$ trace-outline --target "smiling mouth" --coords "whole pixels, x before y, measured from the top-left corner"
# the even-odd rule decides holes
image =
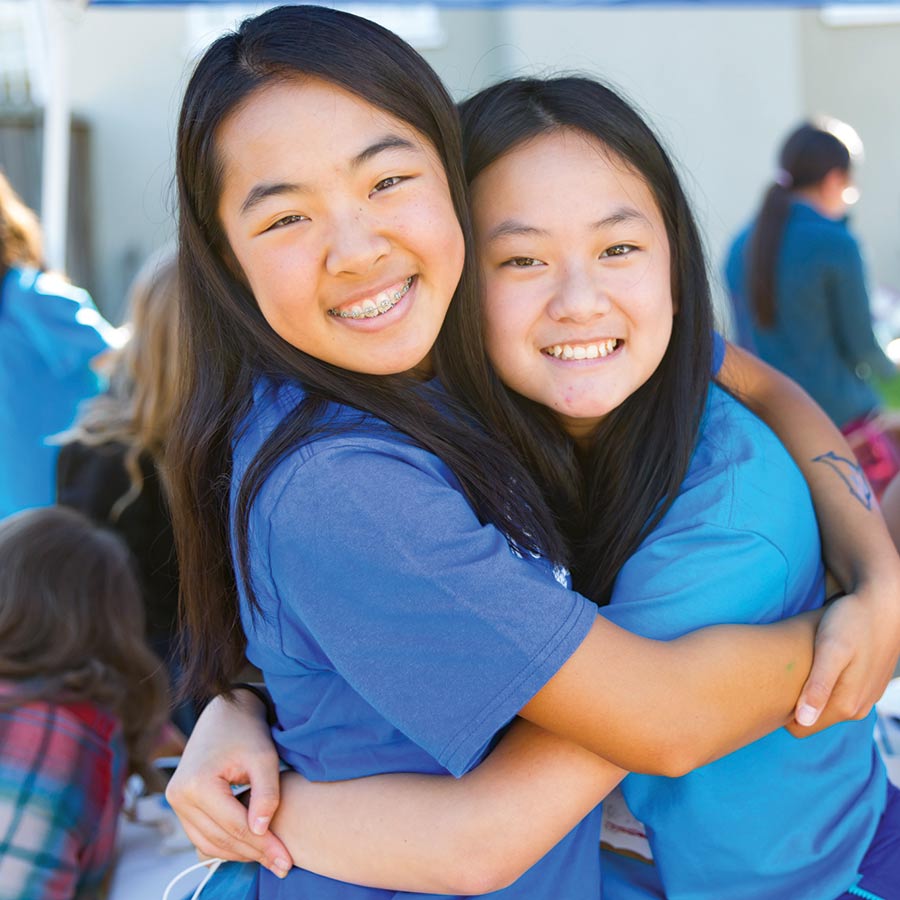
[[[382,291],[372,297],[352,306],[348,309],[332,308],[327,310],[328,315],[338,318],[350,319],[374,318],[389,312],[407,294],[413,283],[415,276],[409,276],[401,285],[400,289]]]
[[[619,339],[612,338],[598,342],[554,344],[542,349],[541,352],[545,355],[565,361],[603,358],[614,352],[623,343]]]

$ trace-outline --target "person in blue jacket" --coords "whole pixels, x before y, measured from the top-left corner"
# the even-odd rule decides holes
[[[536,434],[575,452],[577,468],[559,466],[554,494],[562,498],[571,479],[589,503],[568,509],[566,527],[576,544],[575,584],[602,607],[604,617],[645,636],[669,642],[709,623],[771,622],[823,604],[824,576],[817,525],[807,485],[777,437],[732,396],[710,381],[711,332],[708,289],[685,290],[684,264],[703,272],[702,252],[678,206],[682,199],[667,158],[651,132],[616,94],[593,80],[573,79],[509,81],[481,92],[462,106],[475,229],[484,284],[485,347],[494,368]],[[783,729],[678,777],[630,773],[621,784],[625,800],[647,829],[653,864],[603,853],[600,868],[602,897],[753,898],[900,897],[900,792],[889,786],[872,738],[873,714],[798,742]],[[439,778],[310,785],[286,775],[285,801],[272,826],[307,869],[403,890],[436,890],[445,874],[434,846],[448,835],[447,818],[507,851],[509,834],[533,849],[535,832],[553,849],[535,864],[548,866],[571,846],[562,826],[582,817],[575,833],[590,830],[596,851],[596,803],[606,787],[587,759],[567,757],[561,774],[557,748],[542,756],[520,745],[522,767],[481,782],[481,801],[452,789],[486,773],[497,752],[455,785]],[[288,525],[308,535],[344,500],[346,484],[334,483],[313,503],[255,523],[268,531],[272,563],[285,570],[304,557]],[[331,601],[316,612],[317,633],[325,634],[351,619],[354,632],[411,647],[405,672],[417,690],[402,701],[408,706],[427,693],[428,673],[401,617],[373,623],[365,610],[338,614]],[[414,595],[425,572],[399,565],[394,543],[385,543],[389,561],[373,575],[389,592]],[[311,652],[282,621],[273,618],[264,628],[295,660]],[[528,882],[529,869],[515,884],[533,897],[580,896],[560,875],[555,888]],[[377,474],[370,483],[365,461],[348,473],[387,509],[390,489]],[[334,451],[310,449],[309,460],[322,483],[341,468]],[[279,714],[278,748],[293,767],[307,770],[310,762],[284,753],[284,743],[301,725]],[[466,678],[489,677],[475,640],[469,665],[453,683],[468,694]],[[326,596],[335,574],[307,562],[312,598]],[[675,415],[670,386],[679,384],[693,400],[694,421]],[[310,781],[345,780],[357,775],[335,766],[308,776]],[[478,803],[504,807],[508,816],[484,815],[495,832],[485,832]],[[362,499],[350,509],[373,532],[379,529]],[[328,533],[314,536],[311,555],[326,556]],[[453,702],[418,714],[456,717]],[[279,676],[266,679],[276,701],[287,686]],[[418,501],[409,485],[398,485],[416,517]],[[322,702],[313,715],[327,726],[333,709]],[[490,569],[480,575],[491,594],[499,591]],[[287,474],[273,487],[279,499],[288,493]],[[413,468],[412,451],[394,451]],[[379,667],[371,653],[359,665]],[[407,772],[426,772],[411,759]],[[383,791],[373,806],[373,783]]]
[[[889,435],[871,421],[882,405],[871,379],[892,377],[897,371],[873,335],[866,274],[859,246],[846,221],[848,202],[855,198],[852,163],[862,150],[843,136],[856,134],[846,124],[827,119],[820,124],[804,123],[792,132],[781,147],[778,171],[754,220],[734,240],[727,257],[725,275],[733,305],[739,341],[803,386],[845,433],[863,465],[878,496],[900,467],[900,454]]]
[[[212,44],[189,81],[179,125],[177,162],[186,353],[189,364],[167,460],[190,638],[189,677],[200,692],[227,688],[245,649],[272,687],[279,745],[296,767],[315,778],[397,771],[462,774],[478,764],[515,714],[610,758],[591,757],[600,782],[621,778],[618,762],[670,773],[695,756],[705,761],[782,723],[786,712],[771,696],[802,685],[802,642],[783,641],[803,620],[758,628],[715,629],[666,643],[639,639],[597,617],[595,604],[561,585],[566,550],[548,500],[516,453],[487,427],[486,416],[505,402],[485,370],[473,266],[466,266],[468,218],[454,106],[434,74],[408,46],[371,22],[319,7],[287,7],[264,13]],[[506,892],[506,896],[591,896],[599,890],[595,811]],[[357,897],[386,895],[296,868],[281,882],[269,871],[260,872],[258,896]],[[707,381],[711,366],[711,334],[699,329],[689,353]],[[731,695],[749,672],[756,683],[762,670],[768,685]],[[642,713],[663,696],[666,704],[650,719]],[[684,277],[704,280],[687,259]],[[682,441],[679,457],[685,466],[691,451]]]
[[[101,390],[100,378],[92,366],[118,337],[116,330],[100,315],[87,292],[44,270],[38,221],[16,194],[0,171],[0,518],[25,508],[53,504],[55,496],[55,465],[58,449],[46,440],[72,424],[78,404]]]

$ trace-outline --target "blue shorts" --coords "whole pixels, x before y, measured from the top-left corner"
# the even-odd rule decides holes
[[[900,789],[889,783],[887,805],[872,842],[860,866],[860,877],[856,884],[837,900],[858,900],[862,898],[869,900],[900,900]]]

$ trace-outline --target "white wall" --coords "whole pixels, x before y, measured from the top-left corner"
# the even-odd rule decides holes
[[[117,315],[128,283],[145,256],[171,238],[174,229],[172,188],[174,132],[186,61],[185,13],[171,9],[151,10],[89,7],[71,27],[71,74],[70,87],[73,109],[89,121],[92,133],[92,177],[94,193],[95,298],[110,315]]]
[[[500,10],[448,9],[439,13],[445,44],[422,51],[458,98],[504,75],[578,70],[596,73],[618,84],[646,112],[679,162],[708,241],[712,271],[716,275],[729,237],[749,217],[774,169],[775,146],[787,130],[807,112],[825,109],[856,124],[867,144],[868,158],[863,174],[864,195],[857,222],[878,278],[900,288],[900,205],[897,176],[900,129],[900,27],[834,30],[821,25],[817,12],[763,9],[617,9],[509,7]],[[190,62],[188,13],[175,8],[123,9],[88,6],[73,24],[71,90],[75,110],[90,121],[93,133],[96,298],[107,310],[116,311],[130,276],[141,259],[172,236],[172,145],[179,98]]]
[[[509,48],[509,72],[516,74],[536,71],[547,74],[563,70],[578,70],[597,74],[619,86],[646,114],[677,161],[708,244],[711,271],[716,278],[729,239],[750,214],[757,200],[758,186],[770,171],[771,135],[779,133],[800,115],[801,105],[797,49],[797,13],[783,10],[650,9],[628,10],[581,9],[577,10],[520,9],[507,13],[505,35]]]
[[[865,147],[865,158],[857,173],[862,197],[852,214],[853,227],[861,235],[873,281],[900,293],[900,24],[836,28],[823,25],[818,14],[808,13],[802,17],[802,37],[804,108],[808,115],[828,114],[849,122],[859,132]]]

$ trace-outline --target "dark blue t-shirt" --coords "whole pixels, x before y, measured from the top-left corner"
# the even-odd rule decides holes
[[[312,780],[339,780],[386,772],[417,772],[460,775],[480,762],[495,736],[555,673],[584,639],[598,611],[595,605],[567,588],[567,572],[541,559],[524,558],[498,529],[480,523],[446,464],[379,422],[371,420],[342,435],[322,438],[292,453],[271,473],[253,507],[250,526],[252,579],[263,612],[255,617],[242,596],[242,612],[250,660],[262,670],[278,711],[279,725],[272,732],[283,760]],[[533,900],[538,897],[596,900],[599,895],[599,808],[514,884],[495,896]],[[275,426],[303,397],[300,387],[259,383],[234,456],[233,485],[239,484],[250,460]],[[424,896],[353,886],[296,869],[282,882],[264,870],[260,877],[260,897],[317,900]],[[336,407],[334,415],[359,415]]]

